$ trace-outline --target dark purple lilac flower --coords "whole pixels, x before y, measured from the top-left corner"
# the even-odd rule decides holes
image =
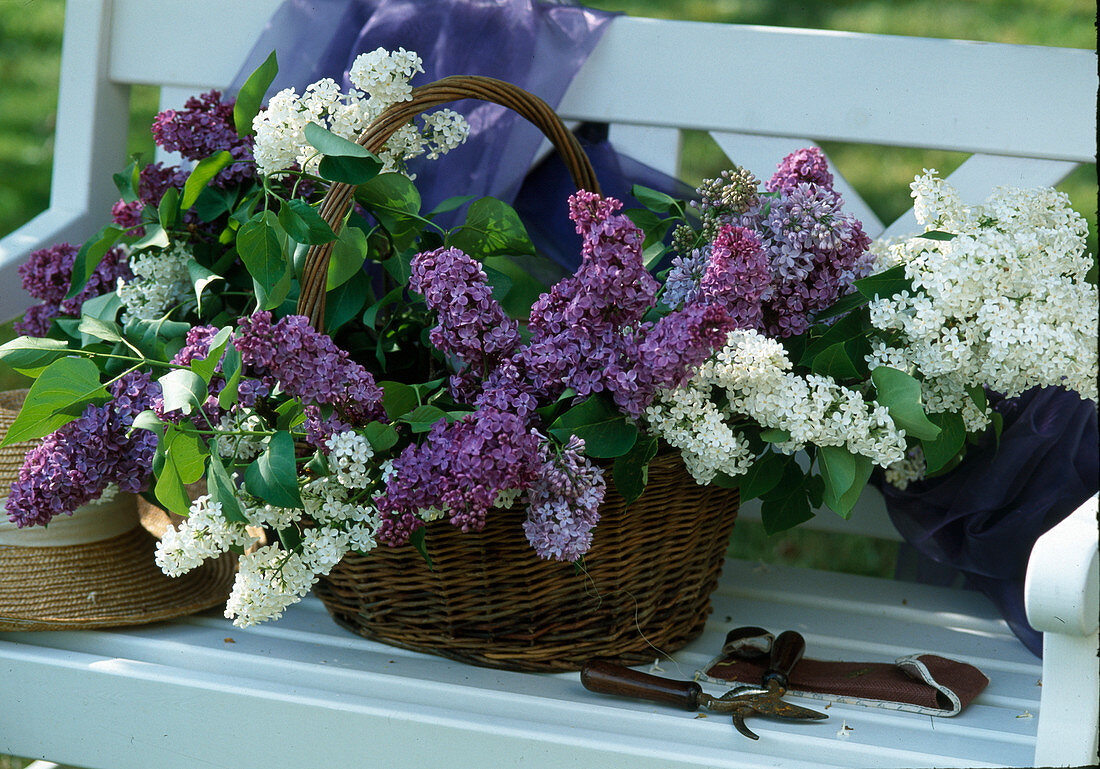
[[[573,562],[584,555],[591,546],[592,530],[599,520],[599,507],[603,500],[606,488],[602,470],[583,455],[584,442],[573,436],[561,452],[557,453],[544,446],[541,451],[542,464],[537,479],[527,491],[528,517],[524,524],[524,530],[528,540],[541,558]]]
[[[753,328],[758,329],[763,326],[762,302],[772,294],[772,274],[767,256],[756,234],[748,228],[723,225],[711,245],[710,257],[699,284],[699,296],[704,302],[725,307],[738,328],[746,329]]]
[[[607,389],[606,372],[623,357],[626,341],[624,332],[640,323],[647,312],[654,307],[658,284],[645,268],[642,259],[642,233],[627,217],[614,214],[621,206],[620,201],[581,191],[570,198],[570,212],[584,241],[582,262],[575,275],[562,280],[533,305],[529,322],[532,338],[522,353],[522,362],[539,393],[552,398],[570,386],[580,397]]]
[[[798,150],[785,157],[778,166],[777,170],[766,184],[766,189],[771,192],[784,191],[803,183],[809,183],[832,190],[834,179],[828,168],[828,162],[819,148],[810,147]]]
[[[81,416],[52,433],[27,454],[17,480],[12,484],[7,506],[10,520],[20,526],[45,525],[57,514],[70,514],[82,505],[97,498],[110,483],[116,483],[122,491],[137,492],[144,489],[149,478],[157,440],[155,434],[145,430],[136,430],[128,437],[127,433],[137,414],[151,407],[160,394],[160,387],[145,372],[131,372],[107,387],[114,399],[101,406],[88,404]]]
[[[808,328],[815,313],[832,304],[851,289],[853,281],[870,273],[873,258],[867,251],[870,242],[858,220],[842,211],[842,198],[832,187],[833,179],[821,151],[811,147],[786,156],[767,185],[773,195],[749,195],[746,186],[753,178],[743,172],[704,182],[699,189],[704,236],[711,240],[710,245],[674,259],[664,300],[670,308],[695,301],[725,305],[740,328],[753,328],[776,338],[800,334]]]
[[[144,235],[144,228],[140,226],[142,222],[142,210],[147,207],[156,209],[166,191],[172,186],[182,192],[185,183],[189,173],[176,166],[165,166],[160,161],[146,166],[140,170],[138,188],[135,192],[137,199],[128,203],[120,199],[112,208],[113,221],[121,227],[130,229],[131,234],[139,236]],[[185,221],[194,220],[193,211],[185,215]]]
[[[287,316],[273,323],[271,313],[264,311],[240,319],[234,341],[250,376],[255,376],[270,387],[279,381],[283,390],[309,403],[334,405],[340,412],[342,417],[357,425],[384,417],[381,405],[382,392],[369,372],[353,360],[326,335],[313,329],[306,317],[298,315]]]
[[[233,115],[234,99],[222,103],[220,91],[212,90],[197,97],[191,97],[186,101],[182,110],[164,110],[156,116],[151,129],[156,144],[189,160],[197,161],[223,150],[229,151],[236,162],[219,172],[213,183],[217,186],[226,187],[256,176],[252,150],[254,139],[250,136],[241,137],[236,133]]]
[[[377,503],[385,524],[379,529],[378,538],[390,545],[401,545],[418,525],[411,518],[417,511],[432,509],[445,511],[451,523],[465,531],[484,528],[487,513],[504,490],[526,489],[535,478],[540,465],[538,434],[528,429],[525,420],[513,414],[487,407],[452,423],[442,419],[433,426],[423,442],[407,446],[393,463],[394,474]]]
[[[80,292],[72,298],[65,298],[71,284],[73,264],[79,249],[71,244],[61,243],[50,248],[34,251],[25,263],[18,267],[24,289],[42,303],[29,309],[21,321],[17,321],[14,327],[17,333],[32,336],[44,336],[49,330],[51,319],[59,315],[78,316],[84,302],[91,298],[115,291],[118,278],[129,279],[133,277],[123,252],[116,248],[109,249]]]
[[[508,316],[492,295],[485,272],[477,262],[458,249],[448,248],[422,253],[413,258],[411,266],[410,288],[424,296],[426,304],[436,315],[438,323],[429,333],[429,339],[436,349],[456,357],[464,364],[469,375],[452,383],[460,398],[467,392],[466,379],[473,385],[473,377],[484,377],[501,358],[511,353],[520,342],[518,322]]]
[[[634,365],[629,368],[630,377],[622,376],[612,381],[610,387],[619,408],[627,414],[639,418],[660,389],[681,387],[715,350],[724,346],[731,331],[740,327],[722,305],[695,303],[662,318],[656,324],[642,330],[633,341],[632,349]]]

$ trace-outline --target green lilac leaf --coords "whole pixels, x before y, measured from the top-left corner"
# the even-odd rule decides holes
[[[71,350],[65,341],[56,339],[33,337],[20,337],[0,345],[0,361],[22,374],[32,377],[38,377],[44,369],[57,360],[71,354]]]
[[[788,462],[779,482],[772,491],[761,497],[761,520],[766,533],[773,534],[789,529],[811,519],[814,515],[811,508],[806,476],[796,462]]]
[[[208,394],[208,386],[201,376],[189,369],[175,369],[157,379],[161,387],[165,411],[170,412],[178,410],[185,414],[190,414],[192,410],[201,406]]]
[[[628,505],[632,503],[642,495],[648,482],[648,464],[656,456],[658,449],[658,439],[654,436],[646,436],[637,441],[627,453],[615,458],[612,469],[612,475],[615,487]]]
[[[905,276],[905,265],[900,264],[880,273],[856,280],[853,284],[859,294],[868,299],[887,298],[904,291],[913,291],[912,281]]]
[[[366,234],[360,229],[356,227],[345,227],[341,232],[334,245],[329,259],[326,290],[331,291],[339,287],[350,279],[356,274],[361,272],[369,251],[369,243]]]
[[[637,426],[631,422],[613,406],[597,394],[569,409],[552,423],[548,432],[564,444],[572,434],[585,441],[585,453],[592,458],[614,458],[626,454],[634,446],[638,431]]]
[[[233,118],[236,132],[240,137],[250,136],[253,132],[252,121],[261,108],[267,91],[278,72],[277,53],[273,50],[261,65],[249,75],[237,95],[233,111]]]
[[[265,300],[261,305],[263,309],[272,309],[281,304],[289,290],[292,277],[292,268],[283,246],[281,235],[282,231],[274,212],[268,211],[258,214],[243,225],[237,233],[237,250],[250,274]]]
[[[420,402],[416,390],[411,386],[400,382],[390,381],[382,381],[377,383],[383,392],[382,401],[383,408],[389,420],[396,420],[416,408]]]
[[[110,394],[100,382],[100,373],[96,365],[86,358],[65,357],[55,361],[45,368],[31,386],[19,414],[9,428],[0,446],[42,438],[80,416],[89,403],[102,404],[110,399]]]
[[[279,431],[273,435],[264,451],[245,471],[245,487],[249,493],[277,507],[290,508],[302,508],[302,502],[297,483],[297,472],[294,442],[289,432]]]
[[[939,436],[940,428],[928,419],[922,404],[920,382],[904,372],[888,367],[878,367],[871,372],[871,377],[877,391],[876,401],[887,408],[896,426],[905,430],[906,434],[921,440],[934,440]]]
[[[278,216],[278,220],[284,231],[294,240],[301,244],[322,245],[338,239],[330,226],[311,205],[302,200],[296,199],[281,201]]]
[[[248,519],[241,510],[236,491],[236,486],[216,451],[209,454],[209,461],[207,475],[207,488],[212,502],[220,503],[222,515],[228,522],[248,523]]]
[[[183,210],[188,210],[194,205],[205,188],[217,175],[221,171],[233,162],[233,157],[228,151],[223,150],[198,161],[190,173],[185,183],[182,198],[178,203]]]
[[[667,213],[671,208],[677,204],[676,199],[662,192],[644,186],[639,184],[634,184],[631,189],[631,194],[644,206],[652,211],[660,213]]]
[[[106,226],[82,244],[74,260],[71,283],[66,298],[75,297],[84,287],[88,280],[107,252],[119,239],[124,234],[124,230],[113,226]]]
[[[785,471],[786,465],[791,461],[791,456],[770,451],[760,457],[743,476],[733,478],[735,484],[740,490],[740,500],[744,502],[769,493],[778,485]]]
[[[471,203],[464,224],[448,235],[446,245],[459,249],[474,259],[480,260],[490,256],[513,255],[535,255],[535,249],[523,224],[515,210],[505,202],[495,198],[485,197]]]
[[[935,473],[947,466],[964,447],[966,439],[966,432],[964,420],[960,414],[952,412],[928,414],[928,419],[940,428],[939,436],[933,440],[922,440],[922,446],[926,463],[926,473],[930,474]]]

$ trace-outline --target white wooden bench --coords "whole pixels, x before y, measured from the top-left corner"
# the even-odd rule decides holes
[[[690,767],[965,766],[1085,765],[1095,760],[1097,747],[1097,548],[1095,499],[1039,541],[1030,562],[1027,590],[1029,618],[1045,635],[1042,663],[1020,644],[984,597],[972,592],[730,560],[704,636],[662,665],[668,676],[688,677],[713,654],[731,625],[802,630],[815,658],[888,661],[911,652],[934,652],[974,663],[992,682],[971,707],[952,720],[834,704],[828,721],[800,725],[754,720],[759,742],[744,740],[723,717],[697,718],[679,711],[588,693],[574,674],[534,675],[485,670],[367,642],[335,626],[317,601],[308,598],[279,622],[239,631],[214,612],[172,623],[116,631],[0,634],[0,752],[98,768],[386,766]],[[611,121],[616,146],[660,168],[676,173],[681,129],[706,130],[731,157],[764,177],[785,152],[823,140],[957,150],[974,153],[950,179],[966,199],[982,200],[994,184],[1054,185],[1079,163],[1095,161],[1096,62],[1093,52],[816,31],[617,18],[567,94],[560,111],[566,118]],[[277,1],[68,0],[51,208],[0,242],[0,317],[11,317],[26,306],[14,269],[31,250],[62,240],[81,241],[102,224],[116,196],[110,175],[123,167],[130,85],[161,85],[163,106],[178,106],[185,96],[228,83]],[[808,525],[897,539],[880,501],[871,494],[848,523],[825,511]],[[871,235],[905,233],[914,220],[880,223],[852,190],[844,195]],[[768,83],[797,83],[801,99],[744,75],[747,67],[766,61]]]

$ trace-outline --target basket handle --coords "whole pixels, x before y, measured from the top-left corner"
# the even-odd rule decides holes
[[[370,151],[377,153],[397,130],[425,110],[458,100],[472,98],[494,103],[511,109],[540,129],[561,155],[577,188],[599,193],[599,187],[592,165],[575,137],[565,126],[550,106],[540,98],[510,83],[485,76],[451,76],[414,89],[410,100],[392,105],[382,112],[361,134],[356,141]],[[328,265],[333,243],[310,246],[306,257],[297,312],[306,316],[316,330],[323,331]],[[338,235],[354,193],[355,186],[343,183],[333,183],[321,202],[319,214]]]

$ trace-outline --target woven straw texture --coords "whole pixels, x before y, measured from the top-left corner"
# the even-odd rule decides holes
[[[24,631],[80,629],[141,624],[181,616],[225,604],[236,573],[236,556],[227,554],[176,579],[164,575],[154,563],[156,539],[144,526],[136,526],[122,535],[81,545],[35,547],[0,545],[0,631]],[[38,444],[36,440],[0,449],[0,486],[6,499],[12,481],[17,477],[26,451]],[[6,435],[26,395],[26,390],[0,392],[0,436]],[[143,525],[162,530],[167,526],[167,514],[143,501],[138,503]]]
[[[431,568],[414,547],[378,548],[367,556],[347,555],[314,590],[338,622],[369,639],[492,667],[531,671],[578,670],[590,657],[609,657],[634,665],[679,649],[702,630],[738,507],[738,491],[699,486],[686,472],[677,453],[660,454],[650,465],[647,492],[627,508],[610,482],[591,549],[580,566],[539,559],[521,529],[526,512],[519,508],[493,511],[484,531],[463,533],[444,521],[428,526],[426,542]],[[376,153],[395,130],[426,109],[467,97],[506,105],[537,126],[558,149],[578,189],[600,192],[591,164],[574,137],[545,102],[511,84],[484,77],[450,77],[413,90],[412,100],[389,107],[358,137],[358,143]],[[332,245],[313,246],[307,254],[298,309],[318,330],[322,330],[328,261]],[[355,189],[347,184],[333,184],[321,204],[320,214],[338,234]]]
[[[592,657],[612,658],[635,665],[678,650],[701,632],[710,609],[709,596],[716,586],[738,505],[738,491],[699,486],[685,471],[677,454],[661,454],[651,463],[646,493],[627,508],[610,483],[590,550],[580,566],[538,558],[521,529],[526,513],[520,508],[493,511],[483,532],[463,532],[443,521],[429,525],[425,544],[433,567],[411,546],[378,549],[366,556],[347,555],[314,590],[338,622],[367,638],[485,666],[531,671],[577,670]]]
[[[38,441],[25,441],[0,448],[0,497],[4,498],[8,496],[11,482],[17,478],[26,453],[37,445]],[[17,416],[28,391],[22,390],[0,391],[0,436],[5,436]]]

